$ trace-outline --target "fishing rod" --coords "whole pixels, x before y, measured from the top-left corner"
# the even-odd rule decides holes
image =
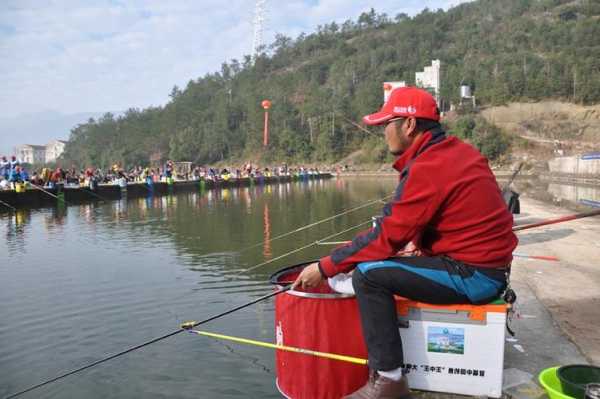
[[[381,135],[374,133],[365,128],[359,124],[346,117],[346,116],[342,114],[338,114],[342,116],[342,118],[360,130],[368,134],[373,135],[380,137],[381,137]]]
[[[309,224],[298,228],[294,230],[284,233],[267,240],[252,245],[239,251],[239,253],[242,253],[253,248],[255,248],[267,243],[286,237],[290,235],[310,228],[325,222],[332,220],[336,218],[353,212],[358,210],[381,202],[393,196],[393,194],[391,194],[375,200],[373,200],[353,208],[342,211],[342,212],[326,218]]]
[[[214,320],[264,300],[278,295],[291,289],[290,285],[279,290],[261,297],[249,302],[200,321],[192,321],[182,324],[180,329],[127,349],[89,364],[71,371],[65,373],[8,396],[4,399],[11,399],[67,377],[147,346],[196,327]],[[515,226],[512,231],[518,231],[541,226],[593,216],[600,215],[600,209],[592,211],[563,217],[526,225]],[[285,254],[254,266],[243,271],[249,271],[282,258],[339,235],[364,225],[373,223],[369,220],[328,236],[302,247],[289,252]],[[280,349],[319,356],[332,358],[343,355],[328,354],[299,348],[286,347],[261,342],[261,346],[266,346],[273,345],[276,349]],[[203,332],[199,335],[205,335],[223,339],[225,336]],[[56,196],[34,185],[37,188],[58,199]],[[243,342],[248,343],[252,340],[237,339],[238,342]],[[234,341],[233,337],[227,337]],[[365,359],[358,359],[362,361]]]
[[[192,321],[183,324],[181,329],[167,334],[127,349],[74,370],[67,372],[56,377],[6,397],[5,399],[11,399],[56,381],[98,365],[154,343],[181,333],[184,329],[189,329],[214,320],[264,300],[278,295],[291,289],[291,285],[261,297],[255,300],[200,321]],[[314,242],[301,248],[296,249],[278,257],[251,267],[245,271],[253,270],[259,267],[283,258],[297,252],[316,244]],[[328,236],[321,240],[325,240],[347,232],[366,224],[371,223],[370,220]],[[382,200],[379,199],[342,213],[343,214]]]
[[[365,365],[369,364],[367,359],[350,356],[318,351],[307,349],[283,345],[275,344],[267,342],[231,336],[203,331],[189,329],[189,332],[199,335],[246,344],[297,353],[324,358],[347,362],[356,364]]]
[[[513,257],[517,257],[531,259],[551,261],[559,261],[558,257],[552,256],[548,256],[532,255],[521,253],[512,253]],[[317,245],[338,245],[347,244],[352,241],[332,241],[330,242],[318,242]],[[396,256],[400,255],[404,255],[409,253],[413,251],[402,251],[398,253],[397,252]]]
[[[552,219],[548,219],[544,221],[528,224],[518,225],[513,227],[511,231],[520,231],[536,227],[560,223],[562,222],[585,218],[600,215],[600,209],[579,213],[562,217]],[[328,242],[323,239],[318,241],[314,244],[321,245],[337,245],[346,244],[352,241],[334,241]],[[537,258],[541,259],[545,257],[537,256]],[[515,254],[515,256],[522,256],[519,254]],[[533,257],[526,255],[521,255],[524,256]],[[553,259],[545,259],[548,260],[555,260]]]
[[[548,256],[530,255],[522,253],[512,253],[513,257],[518,257],[528,259],[544,260],[549,261],[559,261],[559,258],[558,258],[554,256]]]
[[[102,201],[107,202],[109,201],[105,198],[95,193],[91,188],[87,190],[83,187],[78,187],[75,189],[77,189],[84,192],[89,194],[97,198]]]
[[[53,194],[37,185],[33,184],[30,185],[52,197],[58,199],[56,200],[61,201],[65,204],[68,205],[68,203],[63,199],[65,198],[57,197],[59,196]]]
[[[562,222],[600,215],[600,209],[579,213],[558,218],[548,219],[544,221],[528,224],[514,226],[512,230],[515,231],[520,231],[536,227],[560,223]]]
[[[272,297],[278,295],[291,289],[290,285],[246,303],[200,321],[192,321],[184,323],[180,329],[174,331],[132,347],[117,353],[101,359],[81,367],[62,374],[56,377],[30,387],[5,397],[5,399],[12,399],[39,388],[67,377],[98,365],[157,342],[178,334],[189,329],[209,322]],[[186,328],[183,327],[185,324]]]
[[[0,204],[1,204],[13,210],[14,211],[18,210],[17,209],[11,205],[1,200],[0,199]]]
[[[504,191],[504,190],[508,189],[514,180],[521,170],[524,164],[523,162],[520,162],[517,168],[513,173],[506,184],[505,185],[502,190]]]
[[[122,351],[56,377],[13,394],[9,395],[6,399],[11,399],[36,389],[67,377],[126,354],[142,348],[198,326],[209,322],[264,300],[278,295],[291,289],[290,285],[279,290],[256,299],[252,301],[200,321],[193,321],[182,324],[180,329]],[[577,214],[526,225],[515,226],[512,231],[518,231],[540,226],[558,223],[571,220],[600,215],[600,209],[594,211]],[[254,266],[243,271],[247,272],[295,253],[331,238],[372,222],[373,221],[369,220],[328,236],[302,247],[289,252],[285,254]],[[297,348],[291,349],[292,348],[284,349],[282,346],[274,345],[278,349],[293,351],[315,355],[324,353]],[[37,188],[51,196],[59,199],[61,199],[35,185],[33,186]],[[204,333],[200,335],[209,335],[224,339],[223,336],[218,336],[212,333]],[[328,354],[335,356],[344,356],[342,355]],[[267,343],[260,344],[272,345]]]
[[[286,257],[293,254],[301,251],[305,249],[309,248],[314,245],[319,245],[320,241],[326,240],[336,236],[347,232],[367,224],[373,221],[366,221],[359,224],[351,227],[342,231],[335,233],[324,238],[310,243],[306,245],[283,254],[279,256],[260,263],[245,269],[240,270],[240,272],[248,272]],[[174,300],[180,299],[177,296]],[[189,294],[185,294],[186,297]],[[291,284],[292,282],[288,283]]]

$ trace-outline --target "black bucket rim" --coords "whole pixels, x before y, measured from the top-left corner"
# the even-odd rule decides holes
[[[301,291],[297,291],[291,289],[286,292],[286,294],[307,298],[320,299],[344,299],[355,298],[355,294],[347,294],[335,292],[329,293],[313,293]],[[274,285],[281,286],[288,286],[292,284],[288,282],[282,283],[277,281],[281,276],[286,274],[293,270],[302,268],[312,263],[318,262],[318,260],[311,260],[283,268],[279,270],[272,274],[269,278],[269,282]]]
[[[568,395],[572,396],[576,398],[582,398],[585,392],[586,386],[589,383],[596,383],[596,381],[591,381],[587,383],[581,383],[576,382],[572,381],[568,378],[564,374],[567,370],[575,368],[583,368],[592,370],[596,370],[600,374],[600,367],[592,365],[586,364],[572,364],[568,365],[562,366],[557,369],[557,376],[562,387],[564,392]]]
[[[280,269],[273,273],[269,278],[269,282],[274,285],[283,286],[289,285],[292,283],[282,283],[276,280],[283,275],[295,269],[302,268],[312,263],[318,262],[318,260],[307,261],[303,262],[290,266]]]

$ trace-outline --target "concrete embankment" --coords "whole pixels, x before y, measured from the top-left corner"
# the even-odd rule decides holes
[[[549,173],[563,175],[571,175],[585,177],[592,177],[600,178],[600,153],[593,154],[590,154],[578,156],[560,157],[555,158],[548,161]]]
[[[559,262],[536,260],[514,257],[510,284],[517,294],[515,313],[510,324],[515,333],[514,337],[506,336],[502,399],[537,399],[548,397],[538,382],[537,376],[544,369],[559,365],[590,363],[600,364],[600,266],[598,262],[600,255],[600,217],[578,220],[526,230],[519,233],[520,242],[516,252],[524,254],[554,256],[560,258]],[[526,197],[521,197],[522,214],[514,217],[519,225],[567,215],[573,212]],[[421,399],[460,399],[458,395],[424,392],[415,396]]]
[[[600,365],[600,289],[600,217],[593,217],[527,230],[519,234],[519,252],[535,255],[557,256],[560,262],[553,262],[516,258],[513,264],[512,279],[527,286],[550,313],[555,322],[580,350],[589,362]],[[574,212],[525,197],[521,197],[522,214],[516,216],[516,223],[521,224],[567,215]],[[544,330],[536,333],[542,335]]]

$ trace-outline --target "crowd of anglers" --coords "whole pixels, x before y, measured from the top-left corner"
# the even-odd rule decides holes
[[[17,184],[25,182],[30,180],[30,177],[27,171],[22,167],[20,163],[15,156],[11,156],[9,161],[5,155],[0,158],[0,190],[5,189],[15,189]]]
[[[125,187],[128,183],[145,183],[150,185],[157,182],[192,181],[196,180],[227,181],[232,179],[249,178],[261,179],[265,177],[284,176],[306,177],[312,175],[317,175],[321,172],[317,168],[295,167],[289,167],[286,163],[279,166],[262,168],[246,162],[242,167],[218,168],[198,166],[183,168],[177,167],[176,163],[170,160],[160,167],[146,167],[138,166],[126,169],[118,163],[107,169],[89,167],[83,170],[78,170],[74,167],[69,169],[58,167],[54,169],[46,167],[30,172],[13,155],[9,161],[4,155],[0,160],[0,190],[10,190],[23,191],[30,184],[46,188],[52,188],[58,185],[96,188],[99,184],[117,184]]]

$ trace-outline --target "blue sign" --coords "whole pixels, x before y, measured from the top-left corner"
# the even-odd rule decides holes
[[[581,159],[584,160],[600,160],[600,152],[595,152],[597,153],[591,153],[582,155]]]
[[[593,207],[600,208],[600,201],[596,201],[584,199],[580,199],[579,202],[582,204],[587,205]]]

